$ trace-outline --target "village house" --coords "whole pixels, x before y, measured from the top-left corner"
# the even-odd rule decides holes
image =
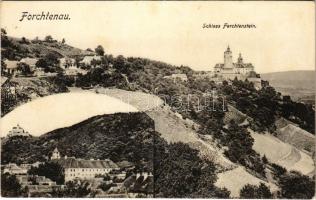
[[[24,58],[20,60],[20,64],[21,63],[27,64],[30,68],[30,69],[32,72],[35,71],[36,67],[36,62],[37,64],[38,59],[34,58],[26,57],[28,58]]]
[[[3,174],[4,173],[8,173],[14,175],[20,175],[27,174],[28,169],[26,168],[21,167],[14,163],[10,163],[4,166]]]
[[[2,66],[2,68],[3,72],[11,76],[15,76],[18,72],[18,63],[19,63],[18,61],[10,60],[4,60],[5,67]]]
[[[32,136],[20,126],[19,125],[18,123],[17,126],[12,128],[7,135],[7,137],[21,136],[25,136],[27,137]]]
[[[61,68],[64,69],[70,68],[72,67],[76,67],[76,63],[75,59],[67,57],[62,57],[64,58],[59,59],[59,63]]]
[[[178,80],[185,82],[189,81],[188,80],[187,75],[185,74],[173,74],[170,76],[164,76],[165,79],[170,79],[174,81],[175,82]]]
[[[53,153],[51,157],[51,160],[61,165],[63,169],[63,172],[65,176],[65,182],[70,181],[76,179],[93,179],[98,175],[103,175],[108,174],[113,170],[119,170],[119,167],[112,161],[108,159],[104,160],[96,160],[92,159],[88,160],[82,159],[77,159],[73,157],[61,157],[59,152],[57,148],[56,148]]]
[[[79,62],[82,64],[87,65],[91,65],[91,63],[93,60],[97,61],[101,61],[101,56],[97,56],[96,55],[92,56],[86,56],[83,58],[84,59]]]

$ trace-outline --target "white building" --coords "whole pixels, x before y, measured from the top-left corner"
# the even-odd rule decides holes
[[[75,59],[67,57],[64,57],[60,59],[59,62],[61,68],[63,69],[72,68],[76,68],[76,64]]]
[[[185,74],[173,74],[170,76],[164,76],[164,78],[173,80],[175,82],[178,80],[186,82],[187,81],[188,81],[187,75]]]
[[[31,71],[35,71],[36,67],[36,64],[38,60],[39,59],[27,57],[22,59],[21,58],[20,63],[22,63],[27,64],[30,68]]]
[[[60,153],[57,148],[57,146],[52,153],[51,160],[55,160],[56,159],[57,160],[61,158]]]
[[[232,53],[229,47],[229,45],[227,49],[224,53],[224,63],[220,63],[216,64],[214,68],[214,72],[215,76],[221,77],[226,80],[231,79],[231,80],[235,78],[236,77],[240,80],[244,80],[250,76],[251,72],[254,72],[254,66],[250,63],[244,63],[241,55],[240,53],[236,63],[233,62]]]
[[[15,175],[26,174],[27,174],[28,169],[23,167],[21,167],[17,165],[14,163],[10,163],[4,166],[4,168],[3,173],[7,173]]]
[[[18,63],[20,62],[12,60],[6,60],[8,59],[4,60],[5,67],[3,66],[1,66],[3,71],[8,74],[11,75],[15,76],[18,71]]]
[[[86,65],[91,65],[92,60],[99,61],[101,61],[101,57],[103,56],[99,56],[93,55],[95,56],[85,56],[82,61],[79,62]]]
[[[9,133],[8,132],[7,137],[22,136],[28,136],[26,137],[30,136],[30,134],[17,124],[17,126],[12,128],[11,132],[10,130]]]
[[[54,158],[53,161],[56,162],[62,166],[65,177],[65,182],[70,181],[76,179],[93,179],[98,175],[103,175],[108,174],[113,170],[119,170],[119,167],[112,161],[108,159],[104,160],[96,160],[92,159],[88,160],[82,159],[77,159],[73,157],[67,157],[67,156],[60,158],[60,154],[56,148],[53,153],[52,157]]]

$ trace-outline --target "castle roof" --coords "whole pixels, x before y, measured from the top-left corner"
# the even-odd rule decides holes
[[[215,68],[227,69],[232,69],[234,66],[236,68],[253,68],[253,67],[252,63],[233,63],[233,67],[232,67],[230,68],[225,67],[225,68],[224,67],[224,64],[222,63],[218,63],[213,67]]]
[[[234,67],[241,68],[253,68],[253,67],[252,63],[233,63]]]
[[[114,162],[108,159],[104,160],[92,160],[78,159],[71,157],[69,158],[62,158],[55,161],[56,162],[62,166],[64,168],[119,168]]]

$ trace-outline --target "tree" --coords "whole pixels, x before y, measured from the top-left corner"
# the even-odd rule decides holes
[[[280,194],[281,198],[294,199],[312,199],[315,194],[315,180],[310,178],[307,176],[295,171],[291,171],[291,172],[285,174],[280,177],[279,181],[279,185],[281,189]]]
[[[44,40],[47,42],[53,42],[53,37],[51,35],[47,35],[49,36],[46,36]]]
[[[65,44],[66,40],[65,42],[65,38],[62,39],[62,44]]]
[[[240,198],[251,199],[268,199],[272,198],[272,194],[270,190],[265,184],[261,183],[260,184],[259,186],[253,185],[248,184],[243,187],[240,191]]]
[[[32,72],[29,65],[25,63],[18,63],[18,65],[17,69],[22,72],[20,73],[25,76],[33,74],[32,73]]]
[[[11,175],[7,173],[3,174],[1,174],[1,195],[4,197],[19,197],[21,194],[21,189],[22,189],[20,184],[16,178],[16,176],[15,175]]]
[[[37,61],[36,66],[40,68],[43,68],[45,72],[55,72],[57,67],[58,67],[59,61],[59,60],[58,56],[54,53],[51,52],[47,54],[42,58],[41,58]]]
[[[21,38],[21,43],[24,44],[29,44],[30,43],[29,40],[28,40],[24,37]]]
[[[114,61],[114,63],[113,67],[119,71],[122,72],[126,70],[124,70],[125,66],[126,60],[124,56],[120,55],[119,56],[118,55]]]
[[[9,39],[7,35],[7,33],[5,29],[3,28],[1,28],[1,45],[2,47],[6,47],[11,46],[12,43]]]
[[[268,162],[268,160],[265,155],[262,157],[262,162],[265,164],[269,163]]]
[[[168,145],[165,141],[155,137],[155,142],[154,171],[155,183],[154,192],[157,197],[172,198],[177,197],[177,198],[193,196],[196,197],[208,197],[208,198],[220,196],[228,198],[229,194],[227,191],[223,190],[222,191],[214,186],[216,179],[215,167],[213,163],[201,159],[198,155],[198,151],[189,147],[187,144],[177,143]]]
[[[56,181],[57,184],[63,184],[64,182],[64,176],[62,172],[62,167],[57,163],[51,162],[47,162],[43,164],[40,164],[38,168],[36,167],[32,167],[28,172],[28,174],[35,175],[44,176],[52,180],[52,181]]]
[[[1,61],[1,75],[6,75],[5,70],[6,70],[6,66],[7,66],[3,60],[2,58]]]
[[[104,53],[104,48],[100,45],[99,45],[95,48],[95,52],[98,54],[96,55],[103,56],[105,52]]]
[[[52,196],[55,197],[74,197],[78,198],[82,197],[86,197],[90,194],[91,194],[90,184],[88,182],[84,181],[79,181],[75,180],[77,181],[70,181],[65,184],[65,189],[53,189]]]

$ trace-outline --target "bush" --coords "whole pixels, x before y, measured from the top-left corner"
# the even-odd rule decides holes
[[[47,162],[49,163],[40,164],[38,168],[34,167],[31,168],[28,172],[28,174],[35,175],[44,176],[47,178],[51,179],[52,181],[56,181],[57,184],[63,184],[64,182],[64,176],[62,172],[62,167],[57,163],[51,162]]]
[[[268,199],[272,198],[272,194],[270,190],[265,184],[261,183],[260,184],[259,186],[253,185],[248,184],[243,187],[240,191],[240,198],[251,199]]]
[[[291,173],[287,173],[281,176],[279,180],[279,185],[281,189],[280,194],[280,198],[297,199],[312,199],[315,194],[315,180],[308,177],[308,176],[300,174],[301,173],[294,171],[289,172]]]
[[[7,173],[5,174],[1,174],[1,196],[6,197],[19,197],[21,194],[21,186],[17,179],[15,175],[11,175]]]

